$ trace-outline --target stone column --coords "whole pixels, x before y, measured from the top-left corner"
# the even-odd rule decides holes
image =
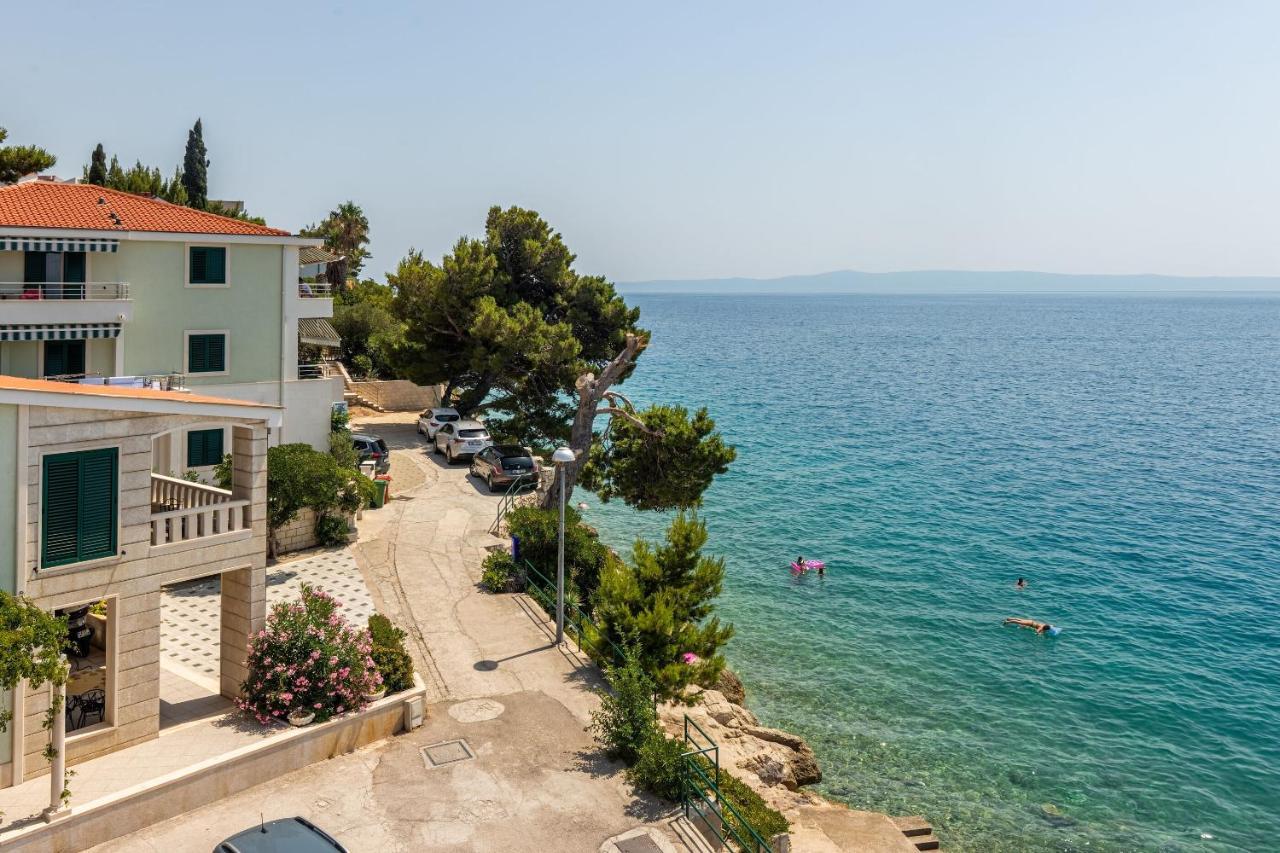
[[[240,685],[248,674],[245,665],[249,638],[263,627],[265,622],[266,506],[266,459],[267,445],[265,428],[259,425],[235,425],[232,430],[233,481],[232,490],[234,498],[250,500],[249,512],[254,548],[249,565],[222,573],[221,577],[220,664],[220,692],[231,699],[240,695]]]
[[[66,780],[66,718],[65,709],[66,691],[65,675],[63,683],[52,687],[51,700],[59,710],[54,717],[51,738],[54,755],[50,768],[50,805],[43,811],[42,816],[45,822],[51,822],[66,815],[70,810],[62,803],[62,794]]]

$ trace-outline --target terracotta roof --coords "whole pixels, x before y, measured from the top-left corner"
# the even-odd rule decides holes
[[[268,410],[280,408],[272,405],[228,398],[201,395],[177,391],[163,391],[132,387],[97,385],[87,385],[0,375],[0,391],[32,392],[62,394],[70,396],[124,398],[143,400],[161,400],[179,403],[225,405],[258,408]]]
[[[87,184],[71,184],[33,180],[7,186],[0,186],[0,227],[52,228],[232,235],[289,236],[290,232],[193,209],[153,198]]]

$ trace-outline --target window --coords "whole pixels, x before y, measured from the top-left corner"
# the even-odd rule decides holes
[[[226,333],[191,333],[188,337],[188,358],[187,373],[226,373]]]
[[[193,246],[188,248],[189,256],[188,282],[193,285],[223,285],[227,283],[226,270],[226,247]]]
[[[113,556],[117,550],[118,480],[118,448],[48,455],[43,458],[41,564],[45,568]]]
[[[85,374],[85,340],[69,340],[67,341],[44,341],[44,368],[43,372],[45,376],[55,376]]]
[[[219,464],[223,456],[223,430],[219,428],[202,430],[194,430],[187,433],[187,466],[192,468]]]

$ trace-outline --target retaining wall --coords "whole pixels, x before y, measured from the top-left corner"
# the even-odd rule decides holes
[[[278,553],[282,554],[319,546],[315,533],[316,512],[309,508],[303,508],[295,519],[279,529],[276,534]],[[354,521],[352,516],[347,516],[348,529],[354,531]]]
[[[389,411],[419,411],[440,405],[440,386],[420,386],[408,380],[378,380],[354,382],[350,383],[350,389],[366,399]]]

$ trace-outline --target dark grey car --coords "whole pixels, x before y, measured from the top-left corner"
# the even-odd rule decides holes
[[[375,474],[384,474],[389,471],[390,463],[390,457],[388,448],[384,440],[377,436],[371,435],[355,434],[353,438],[353,445],[356,451],[360,462],[373,461],[375,465]]]
[[[214,849],[213,853],[349,853],[345,847],[318,827],[301,817],[294,817],[274,820],[243,831],[223,841]]]

